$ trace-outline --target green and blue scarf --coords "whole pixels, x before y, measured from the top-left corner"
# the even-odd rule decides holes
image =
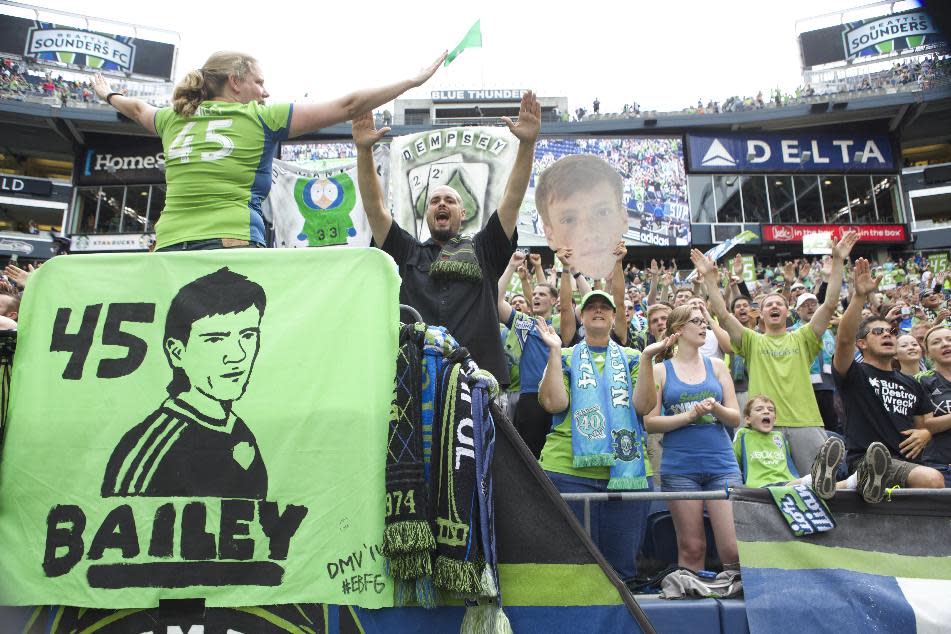
[[[646,470],[642,448],[644,431],[631,405],[633,391],[625,353],[617,343],[609,341],[604,368],[599,373],[592,358],[592,354],[586,342],[581,342],[572,349],[570,372],[570,384],[573,466],[580,467],[610,466],[609,490],[634,490],[647,488]]]

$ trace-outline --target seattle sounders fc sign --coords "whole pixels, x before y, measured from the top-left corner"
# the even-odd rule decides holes
[[[132,72],[134,63],[135,47],[131,37],[104,34],[46,23],[38,23],[38,27],[30,28],[24,55],[44,60],[50,60],[113,71]]]

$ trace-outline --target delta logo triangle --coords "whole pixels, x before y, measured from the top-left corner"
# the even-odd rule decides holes
[[[701,166],[719,167],[736,166],[737,162],[730,154],[718,139],[714,139],[704,156],[701,162]]]

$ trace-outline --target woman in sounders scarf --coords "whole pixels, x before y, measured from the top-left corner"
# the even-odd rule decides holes
[[[561,349],[561,339],[552,327],[539,318],[537,322],[538,331],[549,350],[545,372],[539,387],[539,402],[546,411],[553,414],[552,427],[541,454],[540,464],[555,486],[561,493],[594,493],[618,490],[643,490],[652,488],[652,479],[645,449],[646,436],[640,416],[652,409],[656,400],[651,369],[653,360],[675,337],[652,344],[642,352],[620,346],[609,338],[617,312],[612,296],[600,291],[590,291],[581,301],[581,318],[585,333],[584,341],[570,348]],[[635,557],[644,535],[649,503],[608,502],[592,504],[590,516],[590,537],[622,579],[632,579],[636,572]],[[583,504],[570,503],[573,512],[583,522]],[[638,371],[642,368],[648,369],[641,377]]]
[[[656,369],[657,397],[652,411],[645,416],[647,432],[664,433],[662,467],[662,487],[664,491],[690,492],[723,490],[731,483],[742,484],[729,436],[724,426],[737,427],[740,422],[740,413],[730,371],[721,360],[701,356],[699,351],[708,335],[708,322],[702,310],[686,304],[673,310],[668,319],[667,336],[679,335],[677,350]],[[704,568],[706,545],[703,514],[705,501],[701,500],[671,500],[668,505],[677,535],[678,565],[698,572]],[[719,555],[725,569],[739,569],[739,559],[730,500],[707,500],[707,506]]]

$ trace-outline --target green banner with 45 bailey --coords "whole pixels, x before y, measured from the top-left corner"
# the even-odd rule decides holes
[[[98,255],[52,259],[33,275],[24,298],[0,471],[0,605],[67,605],[101,608],[152,607],[161,599],[202,598],[212,607],[324,602],[375,608],[393,606],[393,590],[380,553],[384,522],[386,442],[397,350],[399,278],[391,258],[372,249],[240,250],[138,255]]]

